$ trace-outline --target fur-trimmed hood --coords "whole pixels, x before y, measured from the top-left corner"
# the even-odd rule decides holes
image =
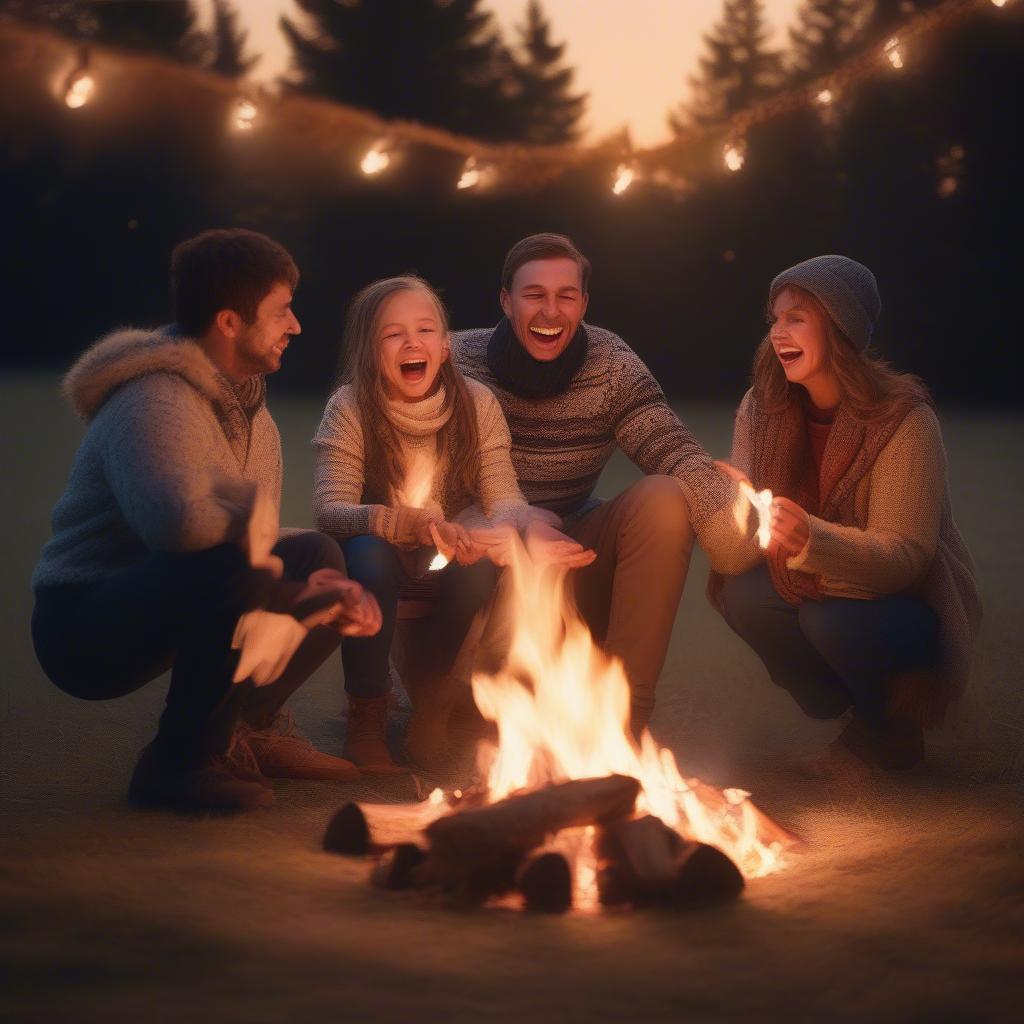
[[[212,403],[221,419],[228,418],[233,408],[239,408],[239,396],[195,341],[173,333],[167,328],[152,330],[123,328],[109,334],[90,346],[74,364],[63,380],[62,391],[78,416],[87,421],[93,418],[113,391],[129,381],[154,373],[170,373],[181,377]],[[262,377],[255,377],[244,400],[247,406],[259,404],[264,397],[265,385]]]

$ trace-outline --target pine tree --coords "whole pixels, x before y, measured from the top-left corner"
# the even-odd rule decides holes
[[[480,9],[480,0],[393,0],[295,0],[313,30],[309,35],[285,16],[279,23],[293,50],[293,70],[286,83],[293,88],[375,111],[383,117],[410,119],[492,139],[508,138],[515,133],[513,107],[506,95],[508,56],[488,12]]]
[[[191,0],[162,0],[154,3],[147,0],[78,0],[65,4],[77,24],[77,32],[83,39],[122,48],[156,54],[185,64],[203,64],[207,58],[209,42],[207,36],[196,27],[196,13]]]
[[[260,59],[260,55],[248,55],[244,53],[248,33],[237,27],[237,10],[226,0],[213,0],[214,10],[213,43],[214,49],[210,70],[231,78],[242,78]]]
[[[809,81],[833,70],[856,50],[861,29],[869,13],[870,0],[804,0],[796,15],[797,24],[789,30],[791,46],[792,81],[799,83]]]
[[[721,19],[704,38],[709,54],[699,59],[700,74],[689,79],[694,97],[669,114],[670,127],[678,134],[689,122],[712,123],[722,121],[775,92],[782,84],[784,75],[780,52],[767,48],[769,32],[765,25],[763,0],[725,0]]]
[[[550,39],[550,23],[545,17],[539,0],[530,0],[527,8],[525,25],[517,26],[523,60],[513,58],[511,77],[520,124],[519,137],[526,142],[540,144],[554,144],[575,141],[579,133],[578,124],[587,100],[586,94],[573,95],[570,91],[575,71],[570,67],[561,67],[566,44],[553,44]]]

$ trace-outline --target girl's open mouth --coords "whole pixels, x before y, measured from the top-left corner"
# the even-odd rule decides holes
[[[801,357],[803,353],[801,349],[790,346],[782,346],[776,349],[777,358],[785,365],[791,364]]]
[[[427,360],[410,360],[400,363],[400,370],[403,380],[410,383],[419,383],[424,379],[427,367]]]

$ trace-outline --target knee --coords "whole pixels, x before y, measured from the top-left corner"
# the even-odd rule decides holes
[[[687,501],[679,484],[673,477],[662,475],[649,475],[627,490],[628,508],[625,522],[661,538],[687,539],[691,536],[690,513]]]
[[[296,536],[295,541],[301,553],[301,557],[311,567],[310,572],[326,568],[345,571],[345,563],[338,541],[324,534],[314,530],[308,530]]]
[[[775,591],[768,573],[764,565],[737,576],[728,576],[724,578],[721,595],[727,621],[738,632],[748,632],[764,619],[770,608],[779,604],[782,600]]]
[[[383,539],[373,536],[360,536],[345,542],[342,551],[348,575],[370,589],[378,595],[392,591],[397,592],[402,574],[402,569],[396,550]]]
[[[809,642],[821,653],[839,654],[863,643],[866,639],[863,624],[859,624],[858,609],[847,601],[838,599],[819,601],[805,601],[799,606],[798,617],[801,630]]]

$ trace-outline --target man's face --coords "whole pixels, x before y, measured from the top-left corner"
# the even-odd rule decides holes
[[[582,290],[581,269],[574,259],[558,257],[531,261],[520,266],[514,276],[509,290],[502,289],[500,297],[502,309],[509,320],[521,344],[534,359],[547,362],[556,359],[567,347],[586,311],[589,296]]]
[[[280,368],[282,355],[292,336],[300,333],[301,327],[291,308],[292,292],[287,283],[277,283],[267,294],[257,308],[255,320],[251,323],[243,323],[236,339],[236,363],[246,376],[276,372]]]

